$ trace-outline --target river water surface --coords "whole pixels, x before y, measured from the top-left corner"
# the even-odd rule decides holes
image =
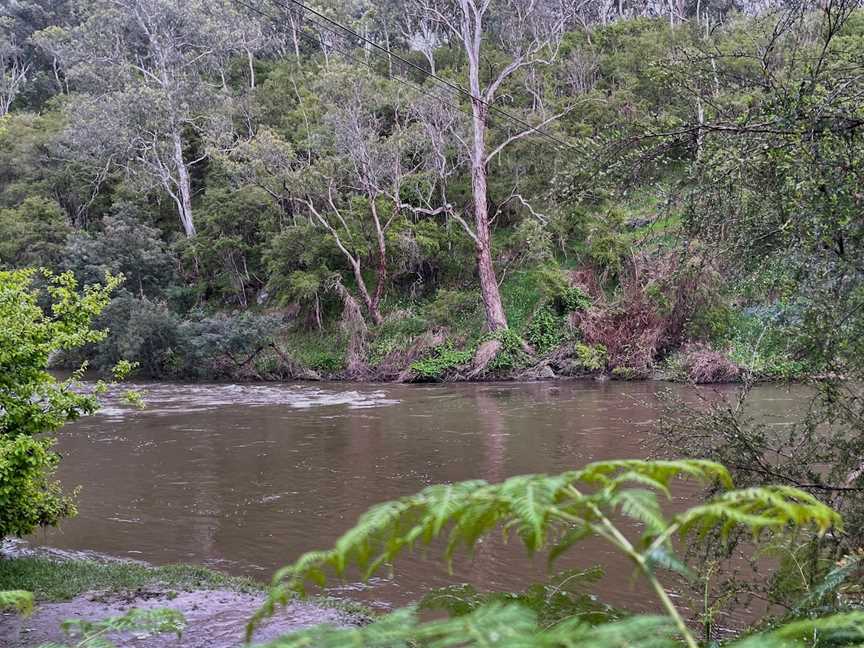
[[[89,550],[156,563],[191,562],[262,579],[308,550],[328,547],[369,506],[437,483],[479,478],[496,481],[522,473],[555,473],[599,459],[650,457],[650,429],[659,412],[658,391],[671,388],[692,399],[693,389],[656,383],[580,382],[436,385],[254,384],[141,384],[147,405],[140,412],[110,397],[101,413],[62,428],[58,447],[63,455],[59,476],[66,487],[81,485],[78,517],[30,539],[35,543],[68,550]],[[386,608],[414,601],[431,588],[465,581],[483,589],[516,590],[547,573],[544,558],[528,559],[517,543],[494,539],[480,546],[475,556],[458,558],[452,576],[440,565],[438,550],[404,557],[391,573],[366,584],[347,582],[330,591]],[[590,542],[572,553],[560,567],[607,565],[607,574],[598,588],[610,602],[640,608],[651,607],[643,590],[633,582],[631,569],[602,544]],[[800,391],[767,385],[756,390],[750,407],[780,424],[801,397]],[[676,490],[680,499],[697,496],[696,485]]]

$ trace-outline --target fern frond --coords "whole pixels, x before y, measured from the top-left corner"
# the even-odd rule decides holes
[[[859,573],[864,558],[863,554],[854,554],[846,557],[823,577],[821,581],[808,592],[796,605],[791,613],[797,615],[820,605],[828,595],[836,596],[844,584],[852,577]]]
[[[611,498],[611,503],[614,507],[619,508],[622,514],[643,523],[646,529],[646,533],[652,536],[657,536],[668,528],[668,523],[663,514],[655,493],[646,490],[636,489],[627,489],[616,492]]]
[[[812,619],[801,619],[781,626],[773,631],[756,634],[731,644],[728,648],[818,648],[832,646],[860,646],[864,640],[864,611],[853,612]]]
[[[701,536],[718,527],[723,537],[727,537],[733,526],[743,526],[757,534],[766,529],[780,530],[790,526],[812,526],[821,534],[833,527],[840,528],[843,519],[837,513],[808,493],[792,487],[775,485],[737,490],[721,494],[706,504],[689,509],[674,520],[680,525],[682,535],[694,530]]]

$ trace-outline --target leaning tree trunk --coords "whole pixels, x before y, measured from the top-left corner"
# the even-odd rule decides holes
[[[474,206],[475,226],[475,247],[481,294],[484,306],[487,326],[491,332],[507,328],[507,322],[500,294],[492,258],[491,243],[488,209],[488,196],[485,141],[486,115],[486,107],[475,99],[473,107],[474,133],[473,152],[471,163],[472,189]]]

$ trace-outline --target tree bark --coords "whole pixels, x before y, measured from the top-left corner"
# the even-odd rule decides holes
[[[172,135],[174,147],[174,163],[177,176],[177,181],[179,197],[178,206],[180,219],[187,237],[193,237],[196,233],[192,212],[191,199],[191,182],[189,172],[183,157],[182,142],[180,134],[175,131]]]
[[[487,107],[475,98],[473,102],[473,122],[474,130],[473,153],[471,161],[472,190],[473,198],[475,230],[475,249],[481,292],[486,318],[487,327],[493,332],[508,327],[495,272],[491,250],[491,238],[488,209],[488,197],[485,136]]]

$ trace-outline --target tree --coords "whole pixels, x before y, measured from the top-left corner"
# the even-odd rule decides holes
[[[51,477],[60,457],[51,450],[53,441],[50,435],[66,423],[97,410],[96,395],[80,392],[74,377],[61,382],[47,371],[49,359],[56,351],[73,349],[102,339],[106,333],[90,328],[90,322],[108,303],[110,294],[123,279],[109,276],[104,286],[89,285],[80,293],[72,274],[53,275],[45,271],[17,270],[0,272],[0,538],[12,534],[20,536],[28,534],[38,525],[54,525],[75,511],[72,500],[64,495]],[[130,367],[123,364],[117,375],[126,373]],[[47,307],[39,306],[45,299],[51,304]]]
[[[262,44],[260,38],[244,39],[255,31],[246,27],[250,19],[214,20],[211,4],[202,0],[183,2],[176,0],[89,0],[86,21],[72,30],[71,39],[56,33],[56,47],[65,52],[65,66],[76,89],[90,93],[86,100],[73,104],[70,130],[82,153],[123,169],[130,177],[142,180],[145,188],[155,184],[171,197],[187,238],[196,232],[193,214],[193,170],[209,157],[204,141],[222,109],[231,104],[224,95],[228,85],[224,67],[231,53],[237,51],[239,41],[246,42],[246,48]],[[221,89],[212,80],[221,78]],[[91,153],[95,142],[101,146]]]
[[[555,58],[560,40],[573,14],[568,3],[558,3],[553,0],[510,0],[493,3],[488,0],[414,0],[413,9],[416,15],[434,19],[461,47],[465,55],[468,71],[468,89],[471,95],[472,132],[469,140],[463,142],[469,154],[474,222],[473,227],[465,226],[475,245],[477,266],[487,325],[491,331],[508,328],[493,261],[489,207],[488,164],[511,143],[536,132],[530,129],[513,134],[490,149],[487,135],[491,110],[504,83],[519,71],[551,63]],[[487,80],[481,56],[484,42],[493,36],[510,60]],[[541,126],[553,120],[557,115],[542,122]]]
[[[32,66],[31,62],[25,58],[23,48],[16,42],[14,33],[11,28],[12,18],[0,15],[0,117],[6,115],[26,82]]]

